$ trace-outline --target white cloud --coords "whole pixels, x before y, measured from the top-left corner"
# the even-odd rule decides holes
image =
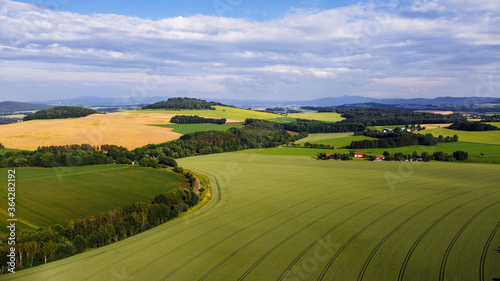
[[[71,89],[80,85],[84,89],[116,96],[139,81],[145,72],[159,66],[163,83],[149,94],[186,92],[224,97],[239,95],[271,99],[308,94],[317,97],[348,94],[394,96],[409,92],[426,96],[439,96],[445,92],[457,95],[470,95],[470,77],[492,75],[492,80],[500,80],[499,45],[500,5],[494,1],[480,1],[472,5],[459,1],[438,0],[414,1],[410,7],[397,9],[390,5],[361,4],[328,10],[293,10],[284,17],[265,21],[199,15],[188,17],[168,18],[156,21],[118,15],[86,15],[42,9],[33,5],[4,0],[0,0],[0,81],[5,87],[0,92],[0,99],[15,91],[19,81],[33,81],[33,85],[43,85],[49,95],[53,91],[72,93]],[[25,96],[34,95],[40,91],[34,86],[23,89]]]

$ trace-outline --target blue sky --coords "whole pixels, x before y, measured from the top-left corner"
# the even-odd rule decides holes
[[[301,100],[347,95],[406,98],[448,96],[500,96],[500,1],[443,0],[333,1],[318,0],[274,1],[226,0],[204,1],[99,1],[53,0],[18,1],[0,0],[0,100],[38,101],[90,95],[121,98],[134,97],[137,101],[146,96],[184,96],[210,98]]]
[[[356,1],[295,0],[267,1],[231,0],[186,0],[182,1],[176,0],[152,1],[123,0],[119,1],[104,1],[90,0],[86,1],[66,0],[24,0],[18,2],[37,4],[48,8],[73,12],[86,15],[103,13],[104,14],[116,14],[155,20],[164,18],[182,16],[187,17],[200,14],[204,15],[223,16],[241,18],[248,18],[259,20],[271,19],[285,16],[290,10],[295,8],[320,9],[327,9],[336,8],[361,2]]]

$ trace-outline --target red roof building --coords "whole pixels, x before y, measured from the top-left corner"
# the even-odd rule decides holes
[[[365,154],[367,153],[355,152],[354,155],[354,157],[358,157],[361,158],[367,155]]]

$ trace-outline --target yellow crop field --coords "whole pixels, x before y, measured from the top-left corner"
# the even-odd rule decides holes
[[[87,143],[92,145],[111,144],[122,146],[132,149],[152,143],[160,143],[180,138],[181,134],[172,132],[173,129],[149,126],[151,124],[165,124],[169,123],[170,118],[176,114],[169,113],[149,112],[143,113],[139,112],[135,113],[121,112],[122,113],[102,114],[94,114],[83,118],[71,119],[43,120],[37,120],[19,123],[0,126],[0,142],[7,148],[33,150],[40,146],[57,145],[78,144]]]

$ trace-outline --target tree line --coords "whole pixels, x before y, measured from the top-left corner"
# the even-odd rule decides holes
[[[165,109],[170,110],[191,109],[208,109],[215,110],[214,106],[227,106],[223,104],[214,101],[208,102],[204,100],[194,98],[180,97],[173,97],[175,98],[170,98],[165,101],[162,101],[155,103],[143,106],[142,109]]]
[[[338,160],[352,160],[353,154],[354,153],[337,153],[329,154],[322,152],[321,152],[317,154],[317,159],[324,160],[331,160],[329,159]]]
[[[481,120],[480,122],[500,122],[500,114],[496,114],[492,115],[484,115]]]
[[[375,137],[379,139],[371,140],[366,140],[352,141],[348,148],[351,149],[360,149],[383,148],[391,148],[408,146],[419,145],[430,146],[434,146],[438,143],[451,142],[458,142],[458,135],[444,137],[441,135],[436,138],[431,134],[420,134],[405,132],[397,132],[383,133],[379,131],[368,130],[365,132],[365,136]]]
[[[12,118],[0,117],[0,125],[4,125],[9,124],[17,123],[19,119],[17,118]]]
[[[386,161],[422,161],[426,162],[434,160],[439,161],[463,161],[468,159],[468,153],[464,151],[458,150],[450,154],[445,152],[439,151],[432,154],[426,151],[420,154],[416,151],[410,154],[404,154],[400,152],[397,152],[391,155],[387,150],[383,152],[385,162]],[[339,153],[329,154],[322,152],[317,154],[317,159],[324,160],[334,159],[335,160],[351,160],[354,155],[353,150],[348,154],[343,154]],[[364,157],[372,160],[376,159],[376,155],[367,155]]]
[[[328,133],[343,132],[362,131],[366,130],[366,126],[364,124],[357,122],[348,122],[345,120],[338,122],[324,122],[315,120],[297,119],[296,121],[288,123],[284,123],[280,124],[283,129],[296,132],[303,133]]]
[[[23,118],[24,121],[39,119],[58,119],[71,118],[84,117],[93,114],[98,113],[97,111],[92,109],[80,107],[70,106],[61,106],[39,111],[28,115]]]
[[[416,151],[410,154],[404,154],[400,152],[397,152],[392,155],[388,152],[386,150],[383,154],[386,160],[405,161],[403,160],[415,161],[420,160],[426,162],[434,160],[439,161],[463,161],[468,159],[468,153],[464,151],[458,150],[451,154],[445,153],[447,152],[438,151],[431,154],[426,151],[420,154]]]
[[[214,118],[209,118],[201,117],[197,115],[192,116],[184,115],[177,115],[173,117],[172,117],[170,121],[170,122],[178,124],[185,124],[206,123],[219,124],[221,125],[226,123],[226,119],[224,118],[220,119]]]
[[[198,204],[199,198],[192,190],[177,188],[158,195],[150,202],[136,202],[107,212],[81,219],[70,221],[66,227],[59,224],[52,225],[46,228],[41,228],[34,230],[22,230],[18,232],[16,243],[16,251],[15,256],[17,269],[28,268],[68,257],[82,252],[89,248],[98,248],[124,239],[150,229],[176,217],[181,213]],[[3,272],[9,259],[10,248],[5,241],[9,238],[5,235],[1,238],[0,254],[1,272]]]
[[[448,127],[449,129],[467,131],[486,131],[499,130],[499,128],[493,125],[488,124],[480,122],[474,122],[466,121],[460,120],[462,121],[457,121]]]
[[[425,112],[416,112],[407,110],[379,107],[360,107],[362,108],[341,109],[337,109],[337,112],[341,114],[346,119],[341,122],[356,122],[364,124],[366,126],[400,125],[413,124],[452,123],[458,120],[465,120],[466,118],[458,114],[443,115]]]

